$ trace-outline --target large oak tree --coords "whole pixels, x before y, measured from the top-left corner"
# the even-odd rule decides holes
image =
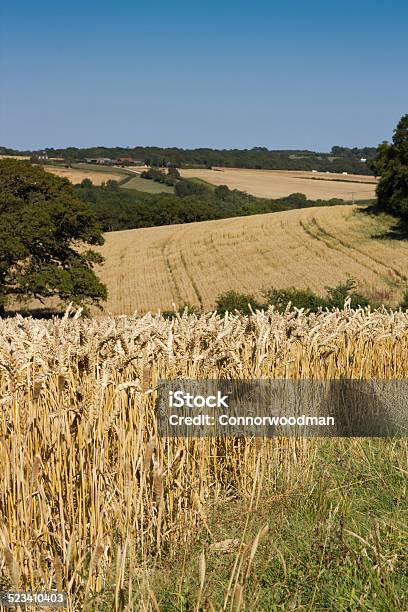
[[[76,197],[71,184],[66,180],[44,171],[42,167],[34,166],[27,162],[10,159],[0,160],[0,314],[4,312],[5,307],[10,298],[28,299],[35,298],[42,300],[56,296],[65,303],[72,302],[79,305],[98,304],[107,297],[106,287],[98,280],[93,268],[104,260],[99,254],[86,247],[103,244],[103,236],[94,216],[88,205]]]
[[[381,179],[377,188],[377,195],[379,207],[391,213],[406,219],[408,218],[408,114],[406,114],[400,120],[395,130],[391,144],[383,143],[378,147],[376,159],[372,162],[371,167],[376,175],[381,175]]]

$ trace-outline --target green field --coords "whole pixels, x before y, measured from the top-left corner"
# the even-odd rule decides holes
[[[134,176],[132,178],[121,185],[124,188],[128,189],[132,189],[142,191],[149,193],[174,193],[174,188],[170,186],[147,179],[142,178],[139,176]]]
[[[124,179],[133,174],[133,173],[125,168],[116,166],[102,165],[83,163],[75,163],[77,164],[72,164],[72,168],[84,170],[91,170],[94,172],[102,172],[107,173],[111,172],[116,175],[118,174],[123,175]]]
[[[216,185],[205,180],[200,178],[192,177],[188,179],[191,182],[203,185],[207,187],[213,191],[216,189],[217,185]]]

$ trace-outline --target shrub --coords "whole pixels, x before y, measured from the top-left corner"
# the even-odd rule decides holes
[[[219,314],[223,315],[227,312],[233,312],[237,311],[243,314],[249,314],[253,311],[262,309],[264,307],[252,294],[241,293],[231,290],[220,295],[216,301],[216,309]]]
[[[315,313],[320,308],[328,307],[329,305],[328,301],[309,290],[298,290],[294,288],[280,290],[272,288],[265,291],[264,294],[268,305],[273,305],[281,312],[285,311],[286,308],[290,302],[293,307],[307,309]]]
[[[197,306],[185,303],[176,310],[166,310],[161,313],[162,317],[166,319],[171,319],[177,316],[179,316],[184,314],[189,315],[193,314],[200,315],[200,308]]]
[[[403,295],[402,301],[400,302],[399,307],[400,308],[404,310],[408,310],[408,290],[406,290]]]
[[[354,291],[357,285],[356,280],[350,279],[333,287],[326,287],[327,297],[320,296],[309,289],[301,290],[292,287],[284,289],[270,288],[262,292],[266,302],[261,302],[254,296],[250,294],[240,293],[232,290],[220,295],[215,303],[218,314],[223,314],[227,311],[232,312],[238,311],[243,314],[249,314],[253,310],[265,309],[269,306],[273,306],[281,313],[285,311],[289,304],[294,308],[303,309],[314,313],[326,308],[330,309],[335,308],[343,309],[345,301],[350,298],[350,306],[354,309],[371,305],[374,309],[378,304],[372,302],[366,297],[359,293]],[[408,290],[400,307],[408,309]]]
[[[346,299],[350,298],[350,304],[351,308],[364,307],[370,305],[369,299],[357,292],[353,291],[357,286],[357,282],[353,279],[348,279],[345,283],[341,283],[334,287],[326,287],[329,301],[329,306],[333,308],[338,308],[342,309],[344,307],[344,303]]]

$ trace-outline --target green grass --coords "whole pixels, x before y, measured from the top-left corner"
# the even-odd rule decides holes
[[[200,178],[194,177],[187,179],[191,182],[204,185],[214,191],[216,188],[218,186],[205,180]]]
[[[115,167],[107,165],[102,165],[82,163],[75,163],[77,164],[72,164],[72,168],[77,169],[86,170],[90,170],[94,172],[98,172],[111,173],[115,175],[121,174],[124,178],[132,174],[130,171],[125,168]]]
[[[133,177],[128,180],[121,185],[124,188],[128,189],[132,189],[149,193],[174,193],[174,187],[159,183],[149,179],[145,179],[138,176],[133,175]]]
[[[405,441],[351,439],[318,441],[315,458],[295,477],[291,476],[291,490],[285,494],[276,487],[264,492],[259,504],[250,517],[250,530],[245,540],[250,542],[262,526],[269,524],[269,532],[260,543],[251,572],[244,585],[244,610],[265,611],[308,610],[397,612],[408,610],[408,535],[407,446]],[[203,532],[200,538],[181,549],[178,557],[170,563],[165,559],[152,576],[151,587],[156,596],[161,612],[186,612],[194,609],[194,602],[199,583],[198,561],[201,550],[211,542],[241,537],[248,509],[242,499],[221,503],[210,515],[209,525],[213,539]],[[222,607],[235,554],[214,552],[207,548],[207,569],[203,601],[210,602],[216,611]]]

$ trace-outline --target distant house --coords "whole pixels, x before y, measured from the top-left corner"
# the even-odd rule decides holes
[[[45,151],[41,151],[41,153],[35,153],[34,156],[39,162],[44,162],[48,161],[48,156],[46,152]]]
[[[116,161],[120,164],[123,165],[144,165],[144,160],[137,160],[131,157],[130,157],[124,156],[126,157],[121,157]]]
[[[88,163],[99,164],[103,164],[107,165],[112,163],[112,160],[109,158],[87,158],[84,160]]]
[[[117,159],[104,157],[99,157],[85,158],[85,162],[92,164],[113,165],[123,165],[121,166],[129,165],[144,165],[144,160],[137,160],[131,157],[125,156]]]
[[[368,162],[367,161],[367,158],[362,158],[364,157],[360,158],[360,161],[364,163]]]
[[[34,153],[31,157],[31,161],[35,163],[45,163],[48,161],[48,157],[47,153],[43,151],[44,152],[40,152]]]

